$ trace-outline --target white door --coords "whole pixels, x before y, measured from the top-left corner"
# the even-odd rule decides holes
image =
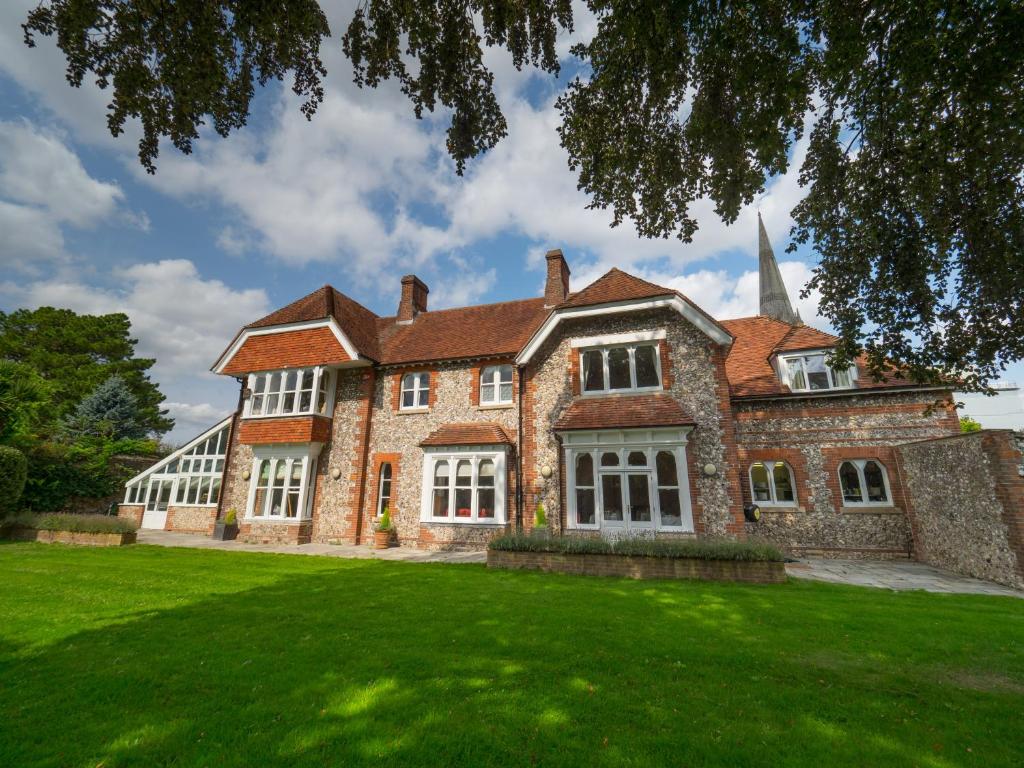
[[[612,472],[605,471],[600,474],[602,496],[601,527],[604,532],[612,536],[654,529],[654,513],[651,498],[651,476],[649,472],[616,471]]]
[[[173,484],[173,480],[153,479],[149,485],[145,509],[141,525],[142,528],[163,530],[166,524],[167,512]]]

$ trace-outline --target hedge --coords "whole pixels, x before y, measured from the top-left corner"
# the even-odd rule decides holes
[[[491,539],[487,547],[497,551],[544,552],[567,554],[608,554],[626,556],[640,556],[683,559],[782,562],[784,558],[780,550],[771,544],[755,540],[742,541],[727,539],[657,539],[645,537],[626,537],[613,540],[597,537],[567,536],[546,536],[510,534]]]
[[[56,514],[32,514],[26,513],[4,520],[0,527],[7,528],[21,527],[42,530],[63,531],[85,533],[129,533],[137,531],[138,527],[134,520],[103,515]]]
[[[27,459],[19,450],[6,446],[0,446],[0,519],[16,511],[24,489],[27,477]]]

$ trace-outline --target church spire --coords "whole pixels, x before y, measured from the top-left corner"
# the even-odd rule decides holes
[[[760,299],[759,314],[791,324],[801,324],[799,313],[794,312],[761,217],[758,212],[759,240],[759,283]]]

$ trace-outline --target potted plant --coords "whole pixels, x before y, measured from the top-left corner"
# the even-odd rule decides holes
[[[546,514],[543,503],[538,503],[535,513],[533,526],[531,530],[531,535],[538,536],[545,536],[548,534]]]
[[[374,549],[388,549],[391,545],[393,530],[389,508],[385,507],[381,516],[377,523],[374,533]]]
[[[223,519],[216,521],[213,534],[214,540],[227,541],[235,540],[238,534],[237,515],[236,509],[232,508],[228,510]]]

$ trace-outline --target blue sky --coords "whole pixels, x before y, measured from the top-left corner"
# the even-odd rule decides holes
[[[178,424],[168,438],[183,441],[231,411],[238,393],[234,381],[210,374],[207,369],[240,326],[329,282],[382,315],[395,312],[401,274],[416,273],[430,286],[430,308],[540,295],[545,250],[560,246],[571,264],[573,287],[578,289],[614,265],[682,291],[720,318],[757,313],[756,209],[761,211],[794,299],[809,275],[815,259],[807,249],[784,257],[792,207],[802,197],[796,176],[804,144],[796,144],[791,172],[770,182],[764,195],[727,228],[703,201],[695,207],[702,228],[692,243],[640,239],[629,225],[610,229],[610,213],[589,210],[557,140],[554,101],[568,79],[517,71],[502,52],[488,55],[510,135],[493,151],[471,163],[464,178],[456,176],[444,151],[445,114],[416,121],[406,98],[392,85],[362,92],[351,84],[351,67],[341,54],[338,35],[351,15],[352,3],[324,3],[335,37],[325,45],[326,99],[311,123],[306,121],[287,88],[273,87],[258,93],[249,127],[225,140],[205,132],[190,157],[163,146],[156,176],[147,176],[136,160],[137,125],[115,140],[106,131],[105,108],[110,96],[89,85],[75,91],[65,83],[63,57],[49,39],[30,50],[23,45],[20,24],[36,0],[10,0],[0,8],[0,309],[50,304],[87,312],[125,311],[131,318],[141,353],[157,358],[154,375]],[[822,328],[813,297],[798,303],[804,319]],[[576,39],[592,34],[593,25],[578,8]],[[558,41],[566,63],[571,38]],[[1018,365],[1009,377],[1024,379]]]

